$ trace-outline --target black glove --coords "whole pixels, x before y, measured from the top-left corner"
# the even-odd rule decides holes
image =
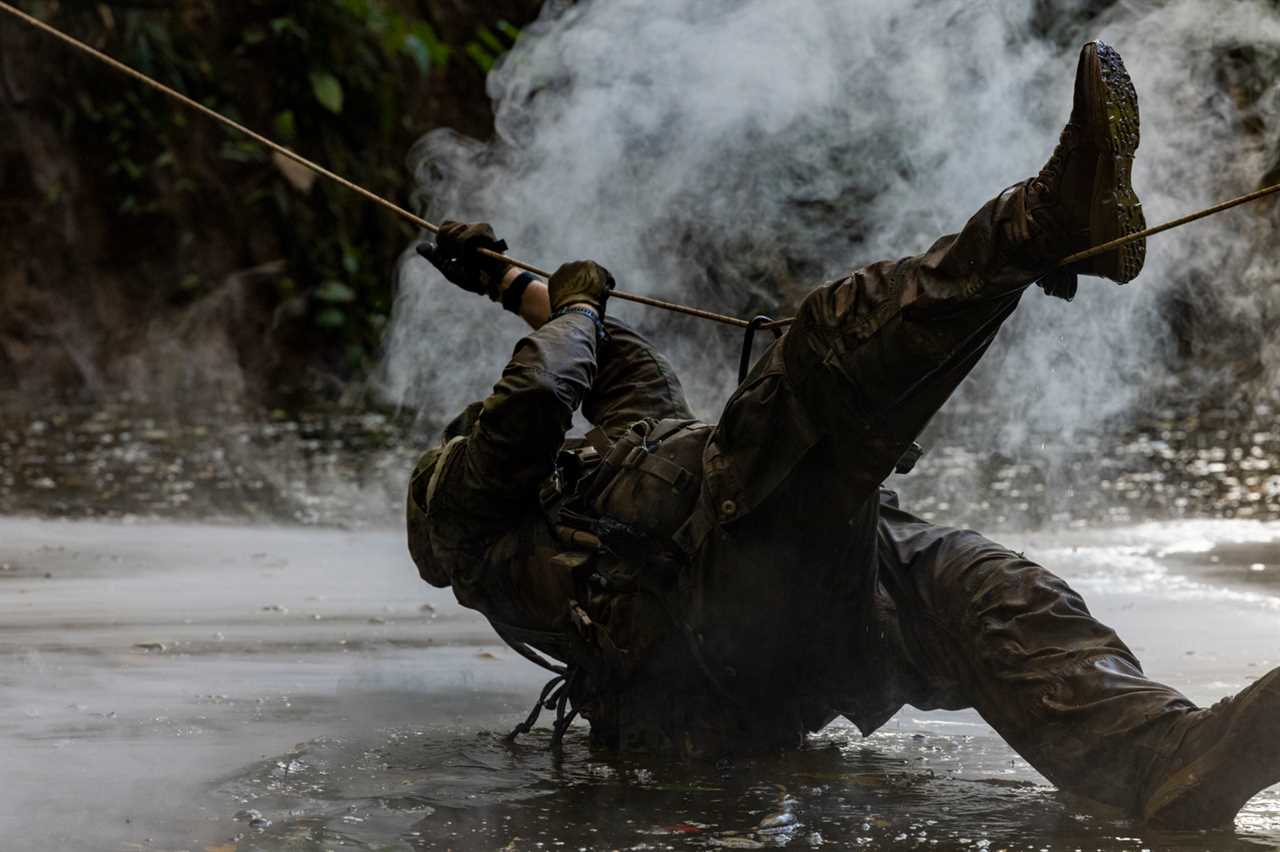
[[[422,243],[417,246],[417,252],[436,267],[449,281],[467,291],[487,296],[494,301],[500,300],[500,286],[508,264],[504,261],[482,255],[476,250],[482,248],[502,253],[507,250],[507,242],[497,239],[491,226],[486,223],[469,224],[447,221],[441,224],[434,244]]]
[[[592,307],[602,320],[610,291],[615,287],[614,279],[606,269],[593,261],[577,261],[562,265],[549,280],[548,285],[552,315],[575,303]]]

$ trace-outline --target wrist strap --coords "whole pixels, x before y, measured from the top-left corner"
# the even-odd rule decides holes
[[[524,294],[530,284],[538,280],[533,274],[526,271],[517,276],[502,294],[501,301],[504,309],[519,315]]]
[[[579,304],[569,305],[553,312],[551,319],[553,320],[571,313],[580,314],[586,316],[592,320],[596,329],[597,342],[602,343],[608,340],[609,338],[599,311],[591,307]]]

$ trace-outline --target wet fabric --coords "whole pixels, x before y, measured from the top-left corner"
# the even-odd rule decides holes
[[[572,413],[577,406],[603,431],[605,452],[637,423],[692,419],[673,371],[644,340],[615,322],[598,350],[590,320],[572,315],[557,318],[522,341],[470,434],[421,470],[409,490],[410,535],[428,537],[414,552],[434,561],[431,575],[449,575],[459,600],[497,622],[591,639],[595,652],[572,694],[599,745],[699,755],[793,745],[841,714],[869,734],[907,702],[923,707],[974,707],[1051,781],[1097,799],[1130,807],[1173,722],[1191,706],[1180,694],[1145,679],[1135,658],[1059,578],[973,533],[934,527],[904,513],[880,487],[904,452],[985,351],[1036,275],[1035,259],[1015,237],[1025,189],[1016,186],[985,205],[959,234],[940,239],[926,254],[870,265],[809,294],[789,331],[767,351],[727,404],[718,425],[677,431],[673,440],[698,441],[701,455],[692,510],[648,532],[677,556],[676,569],[662,575],[642,551],[627,555],[633,588],[599,587],[618,551],[567,558],[543,498],[553,480]],[[586,482],[588,492],[625,495],[589,506],[596,515],[640,515],[646,507],[626,504],[634,489]],[[556,508],[582,509],[570,497]],[[641,476],[632,468],[609,476]]]
[[[885,612],[890,612],[878,652],[893,660],[886,682],[902,702],[923,709],[975,709],[1028,762],[1062,789],[1137,813],[1162,765],[1174,750],[1179,723],[1195,705],[1175,690],[1146,678],[1138,660],[1113,630],[1094,619],[1080,595],[1045,568],[975,532],[935,526],[900,509],[894,494],[882,494],[878,561]]]

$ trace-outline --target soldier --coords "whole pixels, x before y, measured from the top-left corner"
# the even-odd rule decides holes
[[[794,745],[841,714],[869,735],[901,707],[974,709],[1034,767],[1059,787],[1161,824],[1202,827],[1227,823],[1253,794],[1280,779],[1280,669],[1208,710],[1145,676],[1133,653],[1060,578],[975,532],[935,526],[907,513],[880,484],[984,351],[1031,283],[1069,300],[1078,273],[1128,282],[1141,270],[1146,246],[1139,241],[1064,271],[1054,271],[1060,258],[1145,227],[1129,173],[1139,139],[1137,96],[1118,54],[1100,41],[1082,48],[1071,118],[1041,173],[1002,192],[923,255],[872,264],[809,294],[788,332],[771,347],[732,396],[716,426],[694,419],[670,364],[640,336],[606,315],[612,277],[592,261],[566,264],[545,283],[475,251],[505,248],[488,226],[448,223],[421,253],[459,287],[488,296],[532,325],[488,398],[468,408],[413,471],[407,504],[409,548],[423,578],[485,615],[508,644],[557,673],[520,731],[529,730],[542,706],[557,708],[554,743],[577,713],[589,720],[594,745],[699,756]],[[585,440],[565,441],[578,407],[595,427]]]

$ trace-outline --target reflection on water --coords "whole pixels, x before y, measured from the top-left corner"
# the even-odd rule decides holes
[[[149,414],[126,405],[109,405],[90,409],[63,409],[18,417],[0,413],[0,514],[25,514],[77,518],[161,518],[202,521],[245,520],[328,525],[387,521],[403,501],[403,484],[416,458],[412,430],[377,413],[319,411],[291,414],[280,411],[255,417],[232,409],[194,420]]]
[[[559,758],[548,751],[545,732],[508,745],[501,735],[430,729],[389,731],[368,742],[324,738],[254,766],[222,789],[243,805],[238,850],[403,849],[697,849],[822,848],[1216,850],[1271,848],[1280,844],[1280,792],[1270,791],[1252,801],[1234,831],[1174,833],[1152,831],[1056,793],[1000,742],[989,735],[892,731],[864,740],[850,727],[831,727],[800,752],[710,765],[681,765],[639,758],[593,755],[582,737],[570,738]]]
[[[1213,410],[1190,414],[1154,411],[1140,423],[1124,429],[1088,433],[1025,435],[1006,453],[991,451],[993,435],[1021,424],[993,423],[982,411],[945,410],[922,440],[930,448],[913,475],[892,480],[904,491],[905,507],[931,521],[987,529],[1029,529],[1188,518],[1280,519],[1280,436],[1273,406],[1261,403],[1238,410]]]
[[[344,411],[275,412],[252,416],[236,409],[195,420],[150,414],[124,404],[17,415],[0,411],[0,513],[83,518],[147,517],[192,520],[253,520],[330,525],[394,522],[398,518],[407,476],[420,449],[439,438],[431,427],[415,428],[381,414]],[[913,474],[889,480],[903,492],[905,507],[931,521],[989,529],[1025,529],[1182,518],[1280,519],[1280,436],[1270,407],[1262,405],[1244,412],[1220,411],[1187,416],[1161,415],[1122,433],[1027,436],[1011,454],[992,451],[992,426],[980,413],[947,411],[926,435],[927,453]]]

